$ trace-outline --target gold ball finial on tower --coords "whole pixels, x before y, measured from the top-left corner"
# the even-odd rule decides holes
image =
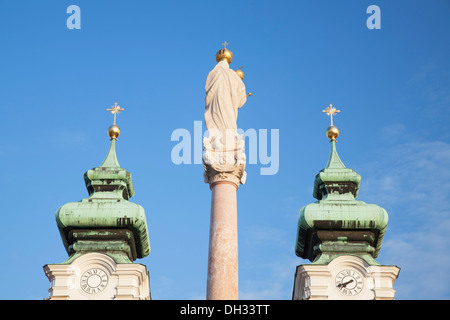
[[[335,126],[329,126],[326,131],[327,137],[331,140],[336,140],[336,139],[339,135],[339,131],[337,127]]]
[[[331,125],[327,128],[326,133],[327,137],[331,140],[329,141],[335,141],[336,139],[339,135],[339,131],[337,127],[333,125],[333,116],[340,112],[340,110],[338,110],[330,104],[323,112],[330,116],[331,121]]]
[[[116,125],[112,124],[108,129],[108,134],[111,139],[117,139],[120,134],[120,128]]]
[[[225,41],[222,45],[225,47],[221,49],[216,53],[216,61],[219,62],[225,60],[229,64],[232,62],[233,56],[232,52],[227,49],[226,46],[226,45],[230,44]]]
[[[113,114],[114,114],[114,123],[108,129],[108,134],[112,141],[112,139],[118,140],[117,139],[120,134],[120,129],[116,124],[116,115],[122,111],[124,110],[124,109],[117,105],[117,101],[114,106],[113,106],[109,109],[106,110],[109,111]]]

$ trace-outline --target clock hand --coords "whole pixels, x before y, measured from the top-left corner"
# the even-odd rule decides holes
[[[344,287],[344,288],[349,284],[355,280],[352,280],[354,279],[350,280],[344,283],[340,283],[336,286],[339,288]]]
[[[352,279],[344,283],[342,283],[342,286],[345,287],[349,284],[355,280]]]

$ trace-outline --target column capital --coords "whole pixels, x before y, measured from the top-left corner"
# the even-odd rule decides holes
[[[236,189],[238,189],[239,185],[245,183],[246,174],[245,169],[245,164],[243,164],[232,166],[219,166],[207,164],[204,164],[204,168],[205,170],[204,175],[204,179],[205,183],[209,183],[211,189],[214,184],[223,182],[224,183],[231,183],[235,185]]]
[[[245,184],[246,178],[245,166],[246,164],[246,156],[244,150],[245,143],[242,135],[235,134],[227,137],[229,144],[222,144],[222,136],[204,137],[203,142],[204,147],[203,158],[202,156],[204,167],[204,182],[209,183],[211,188],[216,182],[229,182],[234,184],[238,188],[240,184]]]

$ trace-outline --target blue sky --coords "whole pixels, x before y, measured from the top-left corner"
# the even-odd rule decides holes
[[[2,1],[0,6],[0,126],[3,136],[0,142],[1,187],[0,266],[1,284],[0,299],[45,299],[50,285],[42,269],[45,264],[64,262],[67,258],[54,218],[58,206],[88,197],[82,176],[85,171],[101,164],[109,148],[106,130],[113,120],[107,109],[116,102],[125,108],[116,121],[123,131],[116,145],[120,165],[132,173],[136,194],[130,200],[145,207],[152,251],[149,256],[138,261],[149,268],[152,299],[205,299],[210,203],[210,189],[203,181],[203,166],[199,164],[173,164],[170,151],[178,143],[170,140],[172,132],[180,127],[194,133],[194,121],[203,121],[206,76],[215,65],[215,53],[226,39],[234,56],[231,68],[244,67],[246,88],[252,95],[239,113],[238,126],[244,130],[279,129],[279,169],[276,175],[261,175],[262,162],[247,165],[247,183],[238,189],[239,291],[240,299],[291,299],[296,265],[310,262],[296,257],[294,251],[299,209],[315,200],[312,196],[314,175],[326,165],[330,148],[325,132],[330,120],[321,111],[331,103],[342,111],[334,119],[340,130],[337,146],[342,162],[363,176],[358,199],[384,207],[389,215],[388,229],[377,262],[402,268],[395,285],[397,299],[449,299],[450,229],[450,133],[449,128],[450,82],[449,1],[439,0],[427,1],[226,1],[61,1]],[[67,7],[73,3],[81,8],[81,30],[70,30],[66,27]],[[366,8],[373,3],[381,8],[381,30],[368,30]]]

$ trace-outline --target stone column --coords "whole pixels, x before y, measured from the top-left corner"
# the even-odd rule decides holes
[[[209,300],[238,300],[238,260],[237,215],[237,190],[240,184],[245,183],[245,154],[243,151],[243,144],[242,137],[237,135],[237,140],[236,147],[231,151],[219,151],[209,148],[209,141],[206,137],[204,140],[205,151],[203,157],[205,171],[204,176],[206,183],[209,183],[212,194],[211,203],[209,244],[207,282],[207,291],[206,298]]]
[[[238,249],[237,226],[237,208],[236,193],[237,189],[234,184],[227,182],[217,182],[211,186],[212,195],[211,204],[210,229],[209,240],[208,268],[207,287],[207,300],[238,300]]]

